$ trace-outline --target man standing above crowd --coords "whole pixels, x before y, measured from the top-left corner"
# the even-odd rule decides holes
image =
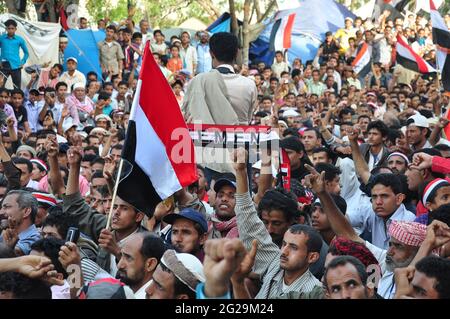
[[[7,78],[11,75],[13,84],[17,89],[21,89],[21,74],[22,68],[27,61],[29,56],[29,53],[24,39],[21,37],[15,34],[17,30],[17,21],[10,19],[4,22],[7,32],[0,36],[0,69],[1,73],[0,75],[3,79],[3,88],[6,83]],[[23,57],[20,56],[20,48],[23,53]]]
[[[181,34],[181,42],[182,44],[180,48],[180,56],[183,62],[183,68],[188,70],[192,76],[196,74],[195,73],[197,69],[197,50],[190,44],[191,38],[190,33],[186,31]]]
[[[100,55],[100,63],[102,71],[103,78],[108,78],[109,76],[120,75],[122,74],[124,54],[120,45],[117,41],[114,40],[114,36],[116,32],[115,26],[111,25],[106,28],[106,36],[105,40],[98,43],[98,47]]]

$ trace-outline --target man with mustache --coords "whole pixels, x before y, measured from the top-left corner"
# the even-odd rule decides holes
[[[150,286],[153,274],[157,267],[164,253],[168,247],[161,238],[153,234],[144,232],[131,235],[121,248],[121,256],[117,266],[118,268],[117,277],[122,282],[130,287],[133,291],[136,299],[146,299],[146,288]]]
[[[211,216],[209,223],[209,229],[210,229],[208,238],[214,239],[215,238],[236,238],[239,236],[236,221],[235,207],[236,203],[235,197],[236,189],[236,183],[227,178],[221,178],[214,182],[213,188],[215,193],[214,212]]]
[[[304,225],[291,225],[284,235],[281,249],[274,243],[262,220],[258,218],[257,212],[248,190],[248,181],[246,165],[246,152],[242,147],[232,153],[237,180],[236,203],[236,209],[237,225],[240,237],[245,247],[249,250],[254,239],[258,240],[259,244],[253,269],[255,273],[261,276],[262,286],[255,299],[268,299],[278,297],[293,291],[304,292],[310,292],[322,283],[309,271],[309,266],[318,260],[322,243],[320,236],[312,227]]]
[[[178,253],[186,253],[194,255],[202,262],[204,257],[203,246],[204,245],[208,235],[208,226],[205,217],[199,212],[191,208],[187,208],[177,213],[169,214],[163,217],[164,222],[172,225],[169,237],[172,245]]]

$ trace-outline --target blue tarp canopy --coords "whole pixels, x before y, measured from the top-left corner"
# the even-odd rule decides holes
[[[97,43],[105,39],[105,31],[94,31],[90,29],[80,30],[71,29],[66,32],[69,42],[64,55],[65,60],[70,57],[75,57],[78,61],[78,65],[77,69],[85,75],[91,71],[95,71],[100,79],[102,78]],[[64,63],[65,68],[66,63]]]
[[[227,12],[226,12],[220,16],[217,20],[210,25],[206,30],[213,34],[220,32],[231,32],[231,15]],[[242,21],[238,20],[238,24],[239,26],[244,25]]]
[[[314,58],[320,45],[325,38],[325,33],[328,31],[335,32],[340,28],[344,27],[344,19],[347,17],[355,18],[356,16],[344,6],[335,2],[334,0],[300,0],[300,7],[288,10],[278,11],[273,18],[265,22],[266,27],[257,40],[252,43],[250,49],[250,58],[252,63],[263,62],[270,66],[273,62],[275,52],[269,51],[271,30],[275,21],[296,12],[294,26],[292,32],[292,46],[288,51],[288,58],[291,64],[296,57],[301,58],[303,63]]]

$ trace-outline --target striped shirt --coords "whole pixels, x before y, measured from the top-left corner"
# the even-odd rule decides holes
[[[255,299],[273,299],[294,291],[301,293],[311,292],[317,286],[321,287],[322,285],[319,280],[315,278],[309,270],[308,270],[301,276],[294,281],[291,285],[283,287],[284,279],[284,272],[280,267],[280,261],[281,251],[276,244],[273,243],[270,235],[258,215],[249,193],[235,195],[236,201],[235,213],[236,212],[239,236],[248,251],[251,247],[251,244],[254,239],[258,239],[258,248],[255,260],[253,271],[261,276],[262,282],[262,286]]]

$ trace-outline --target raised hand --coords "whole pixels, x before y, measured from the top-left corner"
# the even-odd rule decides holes
[[[49,157],[57,157],[59,151],[59,147],[55,136],[51,135],[48,135],[47,138],[45,145],[45,150],[46,150]]]
[[[113,234],[110,230],[106,229],[103,229],[100,234],[98,242],[100,247],[117,257],[119,257],[121,252],[120,253],[120,248],[117,243]]]
[[[258,242],[255,238],[252,242],[252,246],[250,251],[246,254],[244,258],[232,276],[232,280],[238,282],[243,282],[245,278],[249,275],[254,265],[255,260],[257,251],[258,243]]]
[[[81,257],[78,248],[76,244],[71,242],[67,242],[65,245],[61,246],[58,259],[66,271],[69,265],[80,265],[81,263]]]
[[[83,151],[81,147],[77,146],[71,146],[67,152],[68,157],[68,161],[69,165],[78,164],[80,164],[83,156]]]
[[[231,154],[231,159],[233,163],[233,168],[237,171],[245,170],[246,168],[247,163],[248,153],[244,148],[240,147],[240,148],[234,150]]]
[[[315,168],[307,164],[305,164],[305,168],[308,170],[310,174],[305,177],[305,186],[311,189],[317,194],[321,193],[325,191],[325,174],[324,170],[320,175]]]
[[[209,297],[217,297],[225,295],[228,292],[230,279],[234,272],[237,270],[247,253],[243,244],[239,239],[213,239],[206,241],[205,246],[204,273],[206,278],[205,289],[205,294]]]
[[[414,168],[421,170],[429,168],[431,168],[432,164],[433,156],[425,153],[420,152],[422,153],[418,153],[414,154],[411,167]]]
[[[116,162],[112,159],[111,155],[109,155],[104,158],[105,162],[105,164],[103,170],[103,176],[107,179],[113,180],[114,179],[113,174],[114,176],[114,171],[116,166]]]

